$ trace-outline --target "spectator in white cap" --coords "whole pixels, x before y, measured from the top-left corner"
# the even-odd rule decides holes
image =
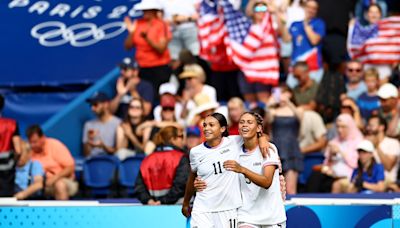
[[[381,108],[379,111],[379,116],[385,119],[388,125],[386,132],[386,136],[398,138],[400,135],[400,128],[398,100],[398,89],[393,84],[387,83],[380,87],[378,91],[378,95],[380,100]]]
[[[357,149],[359,156],[358,162],[358,166],[353,172],[350,185],[348,187],[348,192],[372,193],[373,192],[382,192],[385,190],[384,179],[384,169],[382,165],[377,163],[376,162],[373,156],[375,150],[374,146],[371,142],[367,140],[363,140],[358,144]]]
[[[124,58],[121,64],[119,64],[120,70],[120,76],[117,80],[116,85],[116,93],[115,97],[111,100],[110,105],[110,111],[123,120],[125,118],[128,112],[130,102],[133,97],[142,99],[144,107],[144,115],[147,116],[151,113],[152,108],[152,104],[154,101],[154,93],[153,86],[148,81],[142,80],[139,76],[139,69],[138,65],[136,61],[130,58]]]
[[[129,17],[125,17],[125,24],[129,34],[125,41],[125,48],[130,49],[135,48],[135,59],[137,60],[139,67],[139,74],[142,79],[152,83],[155,91],[158,91],[159,86],[163,83],[168,82],[171,74],[171,69],[169,66],[170,60],[170,54],[168,48],[168,44],[170,41],[172,36],[168,24],[161,19],[160,16],[162,9],[162,4],[157,0],[143,0],[134,6],[134,9],[143,11],[143,17],[133,22]]]
[[[178,89],[176,85],[172,83],[168,82],[169,83],[165,83],[160,86],[159,91],[160,100],[163,101],[163,97],[172,97],[175,101],[174,110],[170,110],[175,113],[175,120],[180,123],[184,123],[183,122],[180,116],[183,108],[182,104],[176,99],[177,89]],[[163,120],[162,119],[161,114],[163,110],[166,111],[172,108],[173,107],[165,107],[163,108],[161,104],[154,108],[153,114],[154,116],[154,120],[159,121]]]

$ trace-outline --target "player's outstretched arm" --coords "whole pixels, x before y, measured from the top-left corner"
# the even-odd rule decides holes
[[[190,200],[194,194],[195,191],[194,186],[194,181],[197,175],[196,173],[191,172],[187,181],[186,186],[185,192],[184,199],[182,207],[182,213],[185,217],[189,217],[190,215],[190,208],[189,203],[190,205]]]

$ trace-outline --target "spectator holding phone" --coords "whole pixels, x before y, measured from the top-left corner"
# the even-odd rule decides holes
[[[297,185],[298,173],[303,170],[303,155],[302,155],[298,140],[300,127],[300,122],[302,121],[304,110],[300,107],[296,107],[294,100],[293,93],[287,86],[280,86],[280,93],[276,92],[274,94],[270,99],[268,107],[268,121],[271,125],[272,129],[272,141],[277,146],[282,163],[282,167],[287,183],[287,194],[296,194],[297,190]]]

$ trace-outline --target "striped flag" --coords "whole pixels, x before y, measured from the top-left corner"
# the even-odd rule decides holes
[[[226,53],[226,49],[224,41],[224,37],[226,36],[226,31],[222,15],[217,12],[219,8],[216,2],[211,0],[203,0],[200,5],[199,20],[197,21],[199,38],[200,46],[201,47],[200,56],[204,59],[212,63],[220,63],[228,61]]]
[[[400,62],[400,16],[390,17],[381,20],[377,24],[363,27],[357,20],[354,25],[349,27],[348,50],[351,57],[364,63],[373,64],[391,64]]]
[[[272,20],[271,15],[267,12],[261,24],[256,25],[251,23],[251,22],[241,11],[235,10],[229,0],[220,0],[223,11],[225,26],[228,32],[228,36],[224,39],[227,46],[227,54],[241,69],[249,82],[258,82],[271,85],[277,85],[279,81],[279,64],[278,47],[274,31],[272,25]]]
[[[224,62],[233,61],[243,72],[249,82],[258,82],[271,85],[277,85],[279,80],[279,67],[278,48],[275,35],[272,26],[271,16],[268,12],[260,25],[252,25],[251,21],[239,11],[234,9],[229,0],[202,0],[200,7],[200,17],[198,21],[199,33],[199,39],[201,47],[201,51],[200,55],[205,59],[211,62]]]

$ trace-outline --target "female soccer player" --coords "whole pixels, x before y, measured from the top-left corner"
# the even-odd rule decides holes
[[[187,218],[190,214],[189,207],[189,202],[194,193],[194,188],[193,183],[197,175],[207,183],[207,189],[197,193],[191,214],[191,227],[214,227],[229,228],[236,227],[237,221],[237,210],[242,204],[239,181],[239,174],[227,171],[223,166],[224,162],[228,160],[239,160],[239,149],[242,140],[241,137],[228,137],[227,122],[224,116],[218,113],[214,113],[204,119],[203,130],[206,142],[193,148],[190,153],[190,163],[192,171],[190,175],[187,183],[183,205],[182,212]]]
[[[265,226],[278,227],[286,227],[286,218],[283,200],[281,196],[278,167],[280,166],[280,162],[276,147],[270,144],[275,152],[270,152],[268,159],[263,157],[258,147],[259,143],[259,136],[262,132],[263,120],[261,116],[256,113],[251,112],[247,112],[241,115],[239,123],[239,132],[244,141],[239,157],[239,163],[234,160],[225,161],[223,167],[227,170],[235,172],[240,174],[240,186],[243,202],[243,206],[238,209],[238,228],[260,228]],[[205,183],[196,182],[195,187],[201,192],[205,187]]]

